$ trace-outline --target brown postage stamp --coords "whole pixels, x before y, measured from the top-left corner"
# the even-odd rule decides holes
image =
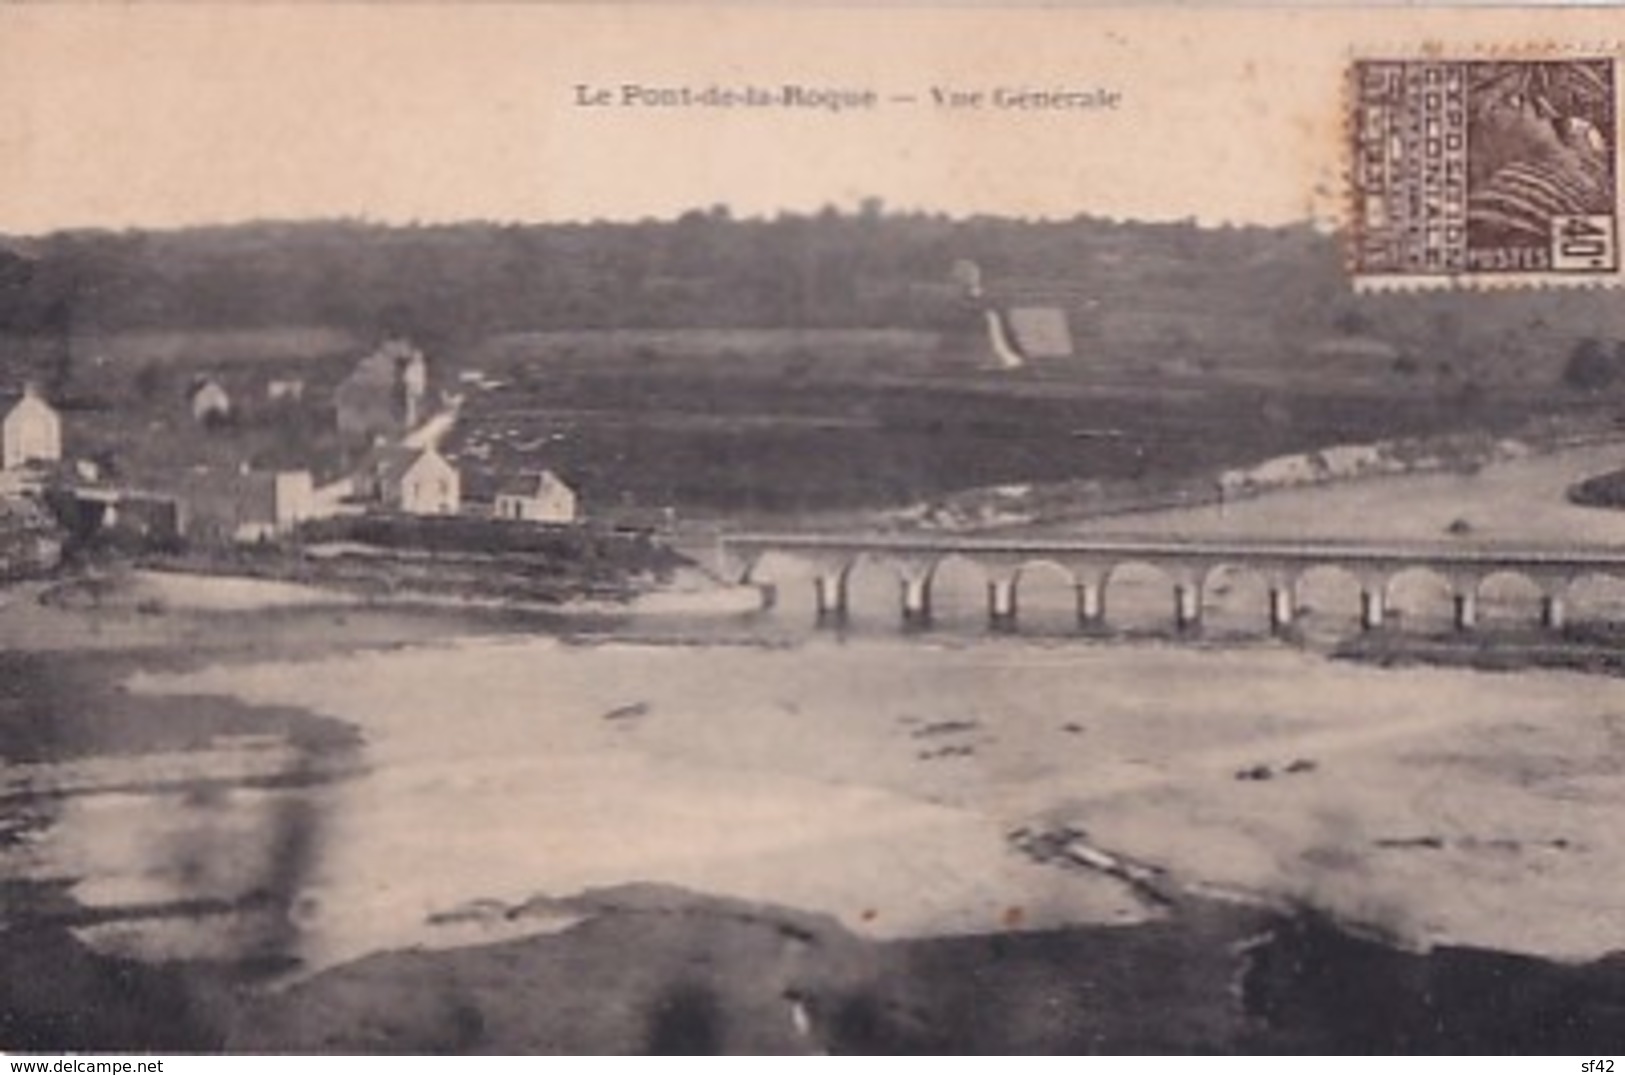
[[[1358,280],[1368,287],[1582,282],[1617,282],[1620,274],[1618,119],[1619,72],[1614,57],[1568,57],[1552,59],[1367,59],[1355,61],[1351,72],[1350,173],[1353,202],[1349,233],[1351,266]]]

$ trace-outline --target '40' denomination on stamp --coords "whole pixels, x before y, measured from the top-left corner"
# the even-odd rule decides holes
[[[1618,71],[1613,57],[1465,60],[1360,60],[1353,65],[1350,169],[1354,202],[1350,230],[1352,269],[1367,284],[1594,281],[1619,277]]]

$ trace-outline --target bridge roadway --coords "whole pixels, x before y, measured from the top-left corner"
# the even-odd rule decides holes
[[[1578,580],[1592,575],[1625,579],[1625,546],[1525,546],[1457,541],[1432,543],[1249,539],[1179,539],[1125,536],[1060,538],[975,537],[952,535],[847,535],[827,533],[742,533],[720,535],[718,546],[723,571],[737,581],[761,583],[757,575],[769,554],[793,557],[813,566],[819,622],[837,624],[846,620],[848,579],[855,565],[864,560],[890,566],[898,575],[903,624],[922,627],[931,621],[931,584],[940,565],[952,557],[977,565],[987,578],[989,623],[997,630],[1016,626],[1020,580],[1027,567],[1043,562],[1068,573],[1077,591],[1079,623],[1086,628],[1105,627],[1108,592],[1114,576],[1126,563],[1149,564],[1161,570],[1173,583],[1173,624],[1184,631],[1200,626],[1204,595],[1216,572],[1229,568],[1258,572],[1269,584],[1269,619],[1273,632],[1288,630],[1297,614],[1297,589],[1305,573],[1332,567],[1351,574],[1361,584],[1361,624],[1369,630],[1383,625],[1395,576],[1420,567],[1443,577],[1452,589],[1457,627],[1466,630],[1476,626],[1480,589],[1494,575],[1520,575],[1540,591],[1542,622],[1556,630],[1565,624],[1565,597]]]

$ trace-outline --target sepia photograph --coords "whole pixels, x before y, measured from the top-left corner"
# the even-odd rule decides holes
[[[947,1054],[1620,1056],[1625,1048],[1625,277],[1619,235],[1625,44],[1618,13],[1591,7],[1269,7],[486,3],[270,3],[0,5],[0,1052],[36,1056]]]

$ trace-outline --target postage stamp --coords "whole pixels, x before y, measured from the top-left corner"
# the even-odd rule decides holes
[[[1352,66],[1349,125],[1352,210],[1349,232],[1351,270],[1366,285],[1589,282],[1616,281],[1620,274],[1618,119],[1619,72],[1614,57],[1595,56],[1529,59],[1366,59]]]

